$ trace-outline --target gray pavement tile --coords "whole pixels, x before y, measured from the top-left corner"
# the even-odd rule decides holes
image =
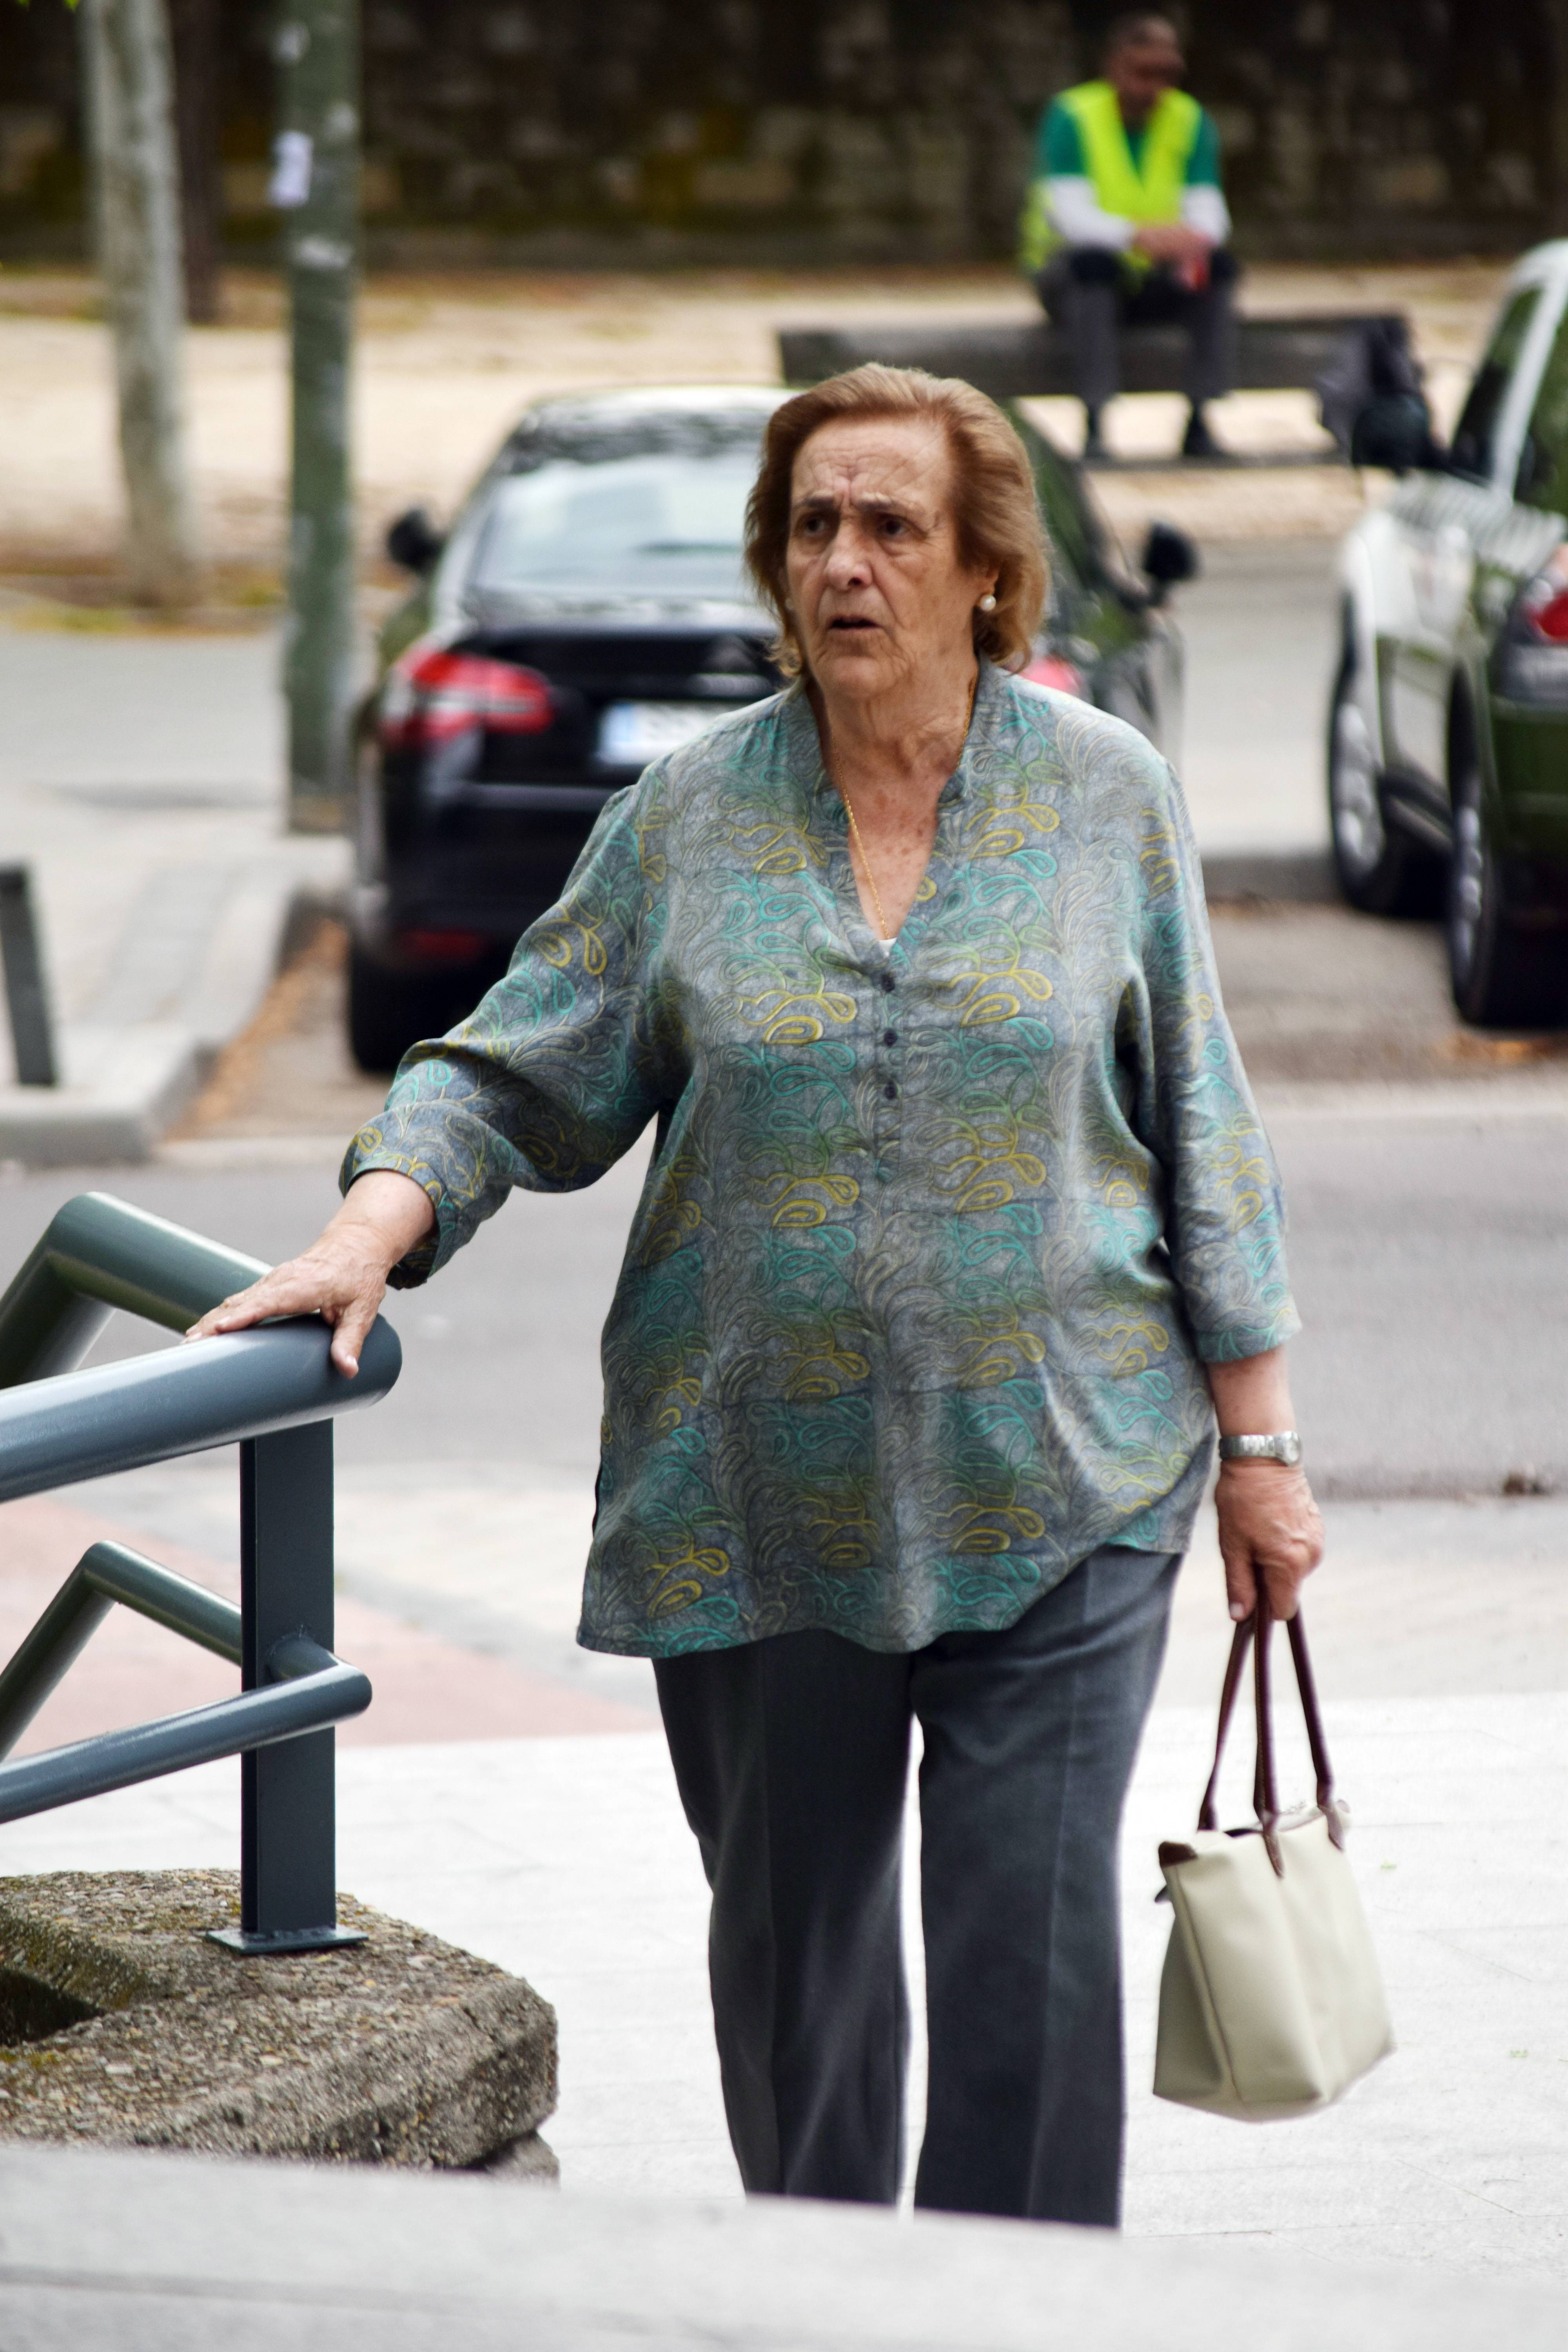
[[[641,2071],[624,2084],[588,2080],[580,2065],[575,2080],[563,2068],[563,2110],[572,2104],[565,2146],[617,2147],[658,2152],[667,2127],[675,2139],[707,2137],[710,2152],[727,2158],[731,2185],[740,2187],[725,2137],[717,2065],[713,2064],[689,2072],[673,2067]],[[560,2136],[559,2123],[546,2133],[554,2147]]]
[[[1496,1926],[1486,1930],[1437,1928],[1433,1931],[1447,1951],[1466,1954],[1537,1988],[1560,1987],[1568,1981],[1568,1920],[1567,1916],[1550,1925]],[[1568,2019],[1564,2020],[1564,2033],[1568,2036]]]
[[[1423,2198],[1426,2222],[1445,2219],[1457,2223],[1468,2219],[1466,2192],[1458,2185],[1427,2177],[1422,2168],[1383,2155],[1375,2163],[1346,2164],[1321,2155],[1317,2160],[1267,2168],[1206,2165],[1184,2173],[1156,2171],[1142,2176],[1129,2199],[1128,2225],[1142,2236],[1173,2232],[1206,2236],[1215,2231],[1218,2217],[1235,2216],[1235,2226],[1271,2235],[1333,2226],[1352,2210],[1363,2226],[1388,2231],[1401,2228],[1414,2193]]]
[[[731,2156],[717,2153],[706,2139],[685,2140],[672,2134],[653,2147],[628,2147],[618,2142],[581,2142],[563,2162],[562,2186],[574,2194],[638,2195],[688,2199],[741,2200],[742,2192]]]
[[[1446,2211],[1411,2220],[1403,2232],[1411,2251],[1406,2260],[1440,2273],[1480,2274],[1499,2280],[1561,2279],[1568,2262],[1568,2235],[1560,2222],[1516,2222],[1494,2212],[1467,2217]],[[1377,2226],[1357,2223],[1303,2230],[1286,2229],[1276,2235],[1283,2252],[1313,2257],[1327,2264],[1385,2262],[1386,2241]],[[1208,2233],[1186,2233],[1200,2240]]]
[[[695,2095],[710,2122],[717,2115],[719,2072],[714,2053],[710,2017],[694,2018],[673,2027],[650,2006],[642,2017],[619,2025],[579,2023],[574,2039],[575,2068],[583,2082],[597,2081],[605,2111],[617,2111],[622,2089],[655,2094],[675,2083],[685,2086],[681,2095]],[[587,2112],[579,2102],[574,2129],[583,2128]]]

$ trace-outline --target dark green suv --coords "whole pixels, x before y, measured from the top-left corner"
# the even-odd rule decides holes
[[[1329,800],[1334,856],[1344,893],[1358,908],[1390,914],[1445,909],[1453,992],[1460,1014],[1478,1024],[1543,1028],[1568,1019],[1568,240],[1536,248],[1516,267],[1448,449],[1433,445],[1419,401],[1385,395],[1359,419],[1352,455],[1402,474],[1389,501],[1366,514],[1342,549],[1343,637],[1329,724]]]

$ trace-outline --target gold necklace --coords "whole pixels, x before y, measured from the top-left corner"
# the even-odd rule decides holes
[[[862,836],[847,793],[841,785],[840,790],[854,842],[858,850],[868,886],[872,898],[878,923],[879,940],[886,944],[892,939]]]
[[[879,939],[885,944],[891,944],[892,938],[865,845],[847,791],[841,783],[837,787],[845,807],[852,837],[858,851],[876,914]],[[972,720],[978,681],[977,670],[969,692],[963,732],[965,742]]]

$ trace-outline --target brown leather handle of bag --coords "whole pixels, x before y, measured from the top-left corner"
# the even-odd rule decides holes
[[[1276,1871],[1282,1870],[1277,1838],[1279,1812],[1273,1748],[1269,1654],[1274,1614],[1260,1579],[1256,1611],[1236,1627],[1221,1694],[1213,1768],[1201,1802],[1198,1828],[1208,1832],[1217,1828],[1216,1792],[1224,1749],[1249,1645],[1254,1645],[1254,1685],[1256,1725],[1254,1810]],[[1287,1628],[1316,1780],[1316,1800],[1328,1822],[1331,1838],[1342,1846],[1343,1825],[1334,1800],[1332,1776],[1301,1614],[1300,1608]]]
[[[1224,1750],[1247,1654],[1255,1633],[1255,1617],[1250,1615],[1236,1625],[1220,1698],[1213,1768],[1203,1796],[1197,1825],[1201,1832],[1217,1829],[1216,1791]]]

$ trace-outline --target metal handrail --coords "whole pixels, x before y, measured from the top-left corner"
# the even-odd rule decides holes
[[[0,1824],[238,1753],[248,1753],[324,1728],[366,1710],[374,1695],[367,1675],[301,1635],[276,1644],[268,1661],[275,1678],[265,1687],[126,1729],[101,1734],[0,1768]]]
[[[300,1633],[277,1641],[267,1659],[268,1687],[137,1727],[53,1749],[0,1771],[0,1822],[317,1729],[363,1711],[373,1697],[369,1678]],[[238,1666],[242,1661],[243,1612],[220,1595],[122,1546],[106,1539],[89,1548],[0,1675],[0,1758],[11,1751],[112,1606],[121,1603]]]
[[[242,1615],[237,1605],[118,1543],[103,1540],[89,1547],[0,1675],[0,1758],[10,1752],[116,1601],[239,1666],[242,1655]]]
[[[300,1318],[85,1370],[73,1370],[116,1307],[178,1330],[268,1270],[262,1265],[106,1195],[87,1194],[65,1204],[0,1302],[0,1501],[237,1442],[241,1449],[242,1602],[239,1608],[122,1546],[91,1546],[0,1675],[0,1757],[13,1746],[116,1601],[239,1664],[244,1686],[238,1697],[0,1765],[0,1823],[237,1752],[242,1756],[242,1925],[217,1938],[250,1953],[308,1949],[359,1937],[336,1927],[331,1726],[371,1704],[369,1679],[331,1651],[331,1426],[336,1414],[377,1402],[397,1379],[402,1356],[395,1332],[378,1318],[362,1348],[357,1379],[341,1374],[330,1360],[331,1336],[317,1318]]]
[[[269,1270],[266,1265],[106,1194],[78,1195],[60,1208],[0,1302],[0,1389],[75,1368],[116,1307],[181,1332],[234,1292],[246,1287]]]
[[[380,1401],[398,1376],[402,1355],[395,1332],[379,1318],[366,1338],[357,1379],[342,1374],[330,1362],[331,1334],[318,1318],[300,1318],[0,1391],[0,1502],[16,1499],[66,1485],[320,1422]]]

